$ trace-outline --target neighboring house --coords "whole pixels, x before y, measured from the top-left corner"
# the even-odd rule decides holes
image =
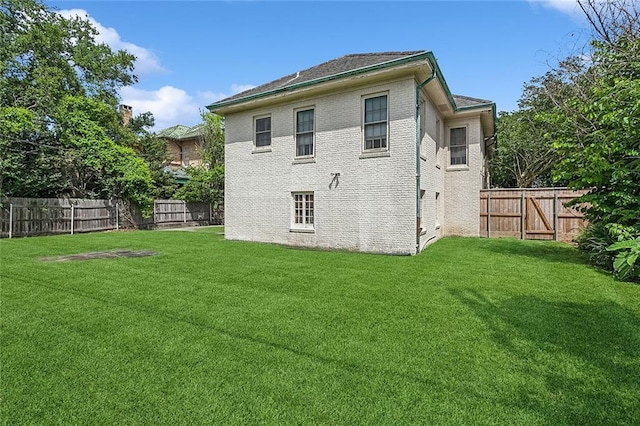
[[[432,52],[424,51],[346,55],[208,105],[210,111],[225,116],[225,238],[327,248],[401,254],[416,254],[429,243],[445,235],[477,236],[479,232],[480,208],[479,190],[488,186],[487,152],[495,137],[495,104],[489,101],[451,94]]]
[[[198,166],[202,164],[202,157],[201,150],[203,142],[204,132],[204,124],[201,123],[192,127],[180,125],[173,126],[159,131],[157,135],[167,141],[167,146],[172,158],[170,165],[166,169],[174,174],[178,183],[183,183],[189,178],[183,169],[190,166]]]

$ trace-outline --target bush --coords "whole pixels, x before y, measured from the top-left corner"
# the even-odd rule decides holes
[[[620,279],[632,281],[640,281],[640,271],[637,253],[640,251],[640,230],[633,227],[627,227],[617,224],[606,224],[602,222],[591,222],[577,239],[578,247],[589,254],[590,262],[599,267],[611,271]]]

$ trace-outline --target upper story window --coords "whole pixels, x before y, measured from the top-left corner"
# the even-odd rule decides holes
[[[254,119],[255,139],[255,148],[268,147],[271,145],[271,116],[264,116],[262,117],[257,117]]]
[[[388,120],[387,95],[382,95],[364,99],[364,150],[381,149],[388,149]]]
[[[467,165],[467,127],[458,127],[456,128],[450,128],[450,142],[449,146],[450,158],[450,166]]]
[[[310,156],[314,156],[314,109],[308,109],[304,110],[296,111],[296,129],[295,133],[296,145],[296,157]]]

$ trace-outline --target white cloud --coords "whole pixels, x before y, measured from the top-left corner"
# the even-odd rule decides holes
[[[180,124],[191,126],[201,122],[200,113],[208,104],[252,88],[256,86],[245,84],[239,84],[233,83],[228,92],[201,91],[191,94],[184,90],[170,85],[166,85],[156,90],[147,90],[134,87],[125,87],[120,90],[121,103],[131,106],[135,115],[149,111],[154,115],[155,121],[154,131]],[[114,50],[126,50],[136,56],[135,71],[137,75],[142,76],[165,71],[156,55],[148,49],[123,40],[116,29],[102,25],[89,15],[85,9],[70,9],[57,12],[66,19],[77,17],[87,20],[99,31],[95,41],[107,44]]]
[[[579,18],[582,16],[582,12],[576,0],[529,0],[530,3],[536,5],[540,5],[546,8],[555,10],[570,16],[574,18]]]
[[[70,9],[57,12],[66,19],[77,17],[84,19],[91,23],[99,33],[96,37],[96,41],[107,44],[114,50],[125,50],[136,56],[135,69],[136,74],[141,76],[166,71],[161,65],[158,58],[154,53],[147,49],[132,43],[122,40],[117,31],[113,28],[104,26],[89,15],[87,11],[82,9]]]
[[[229,96],[228,94],[210,91],[199,91],[192,95],[181,89],[168,85],[156,90],[146,90],[133,87],[125,87],[121,89],[122,103],[131,106],[135,115],[149,111],[154,115],[155,121],[154,131],[180,124],[190,126],[200,122],[200,111],[205,109],[206,105]],[[231,89],[231,95],[255,86],[249,85],[232,84]]]

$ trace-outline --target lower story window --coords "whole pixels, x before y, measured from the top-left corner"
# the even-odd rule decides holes
[[[294,217],[293,223],[295,227],[310,228],[312,229],[314,225],[314,193],[293,193],[294,203]]]

